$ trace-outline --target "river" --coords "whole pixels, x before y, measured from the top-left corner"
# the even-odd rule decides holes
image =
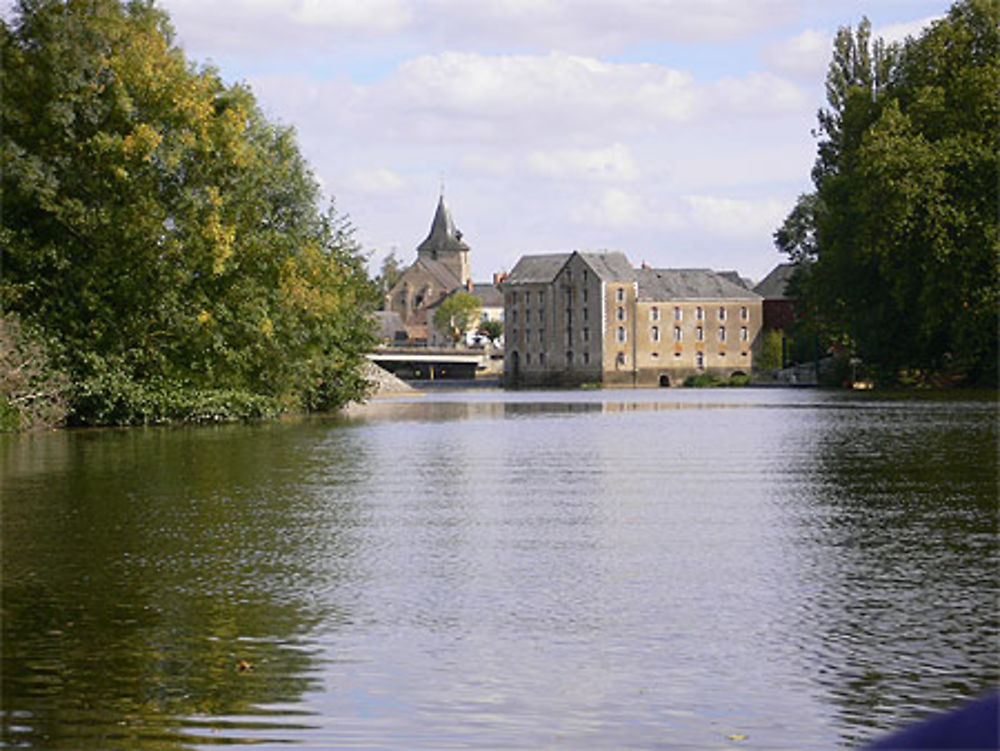
[[[664,391],[446,392],[376,402],[350,415],[220,427],[73,431],[0,437],[2,513],[2,740],[5,747],[65,749],[179,749],[251,744],[259,748],[514,748],[845,749],[999,684],[997,402],[967,394],[892,398],[881,394],[769,389]]]

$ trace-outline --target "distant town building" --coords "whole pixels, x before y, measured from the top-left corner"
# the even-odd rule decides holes
[[[428,315],[428,309],[454,291],[467,287],[471,280],[469,258],[470,247],[462,240],[462,233],[456,228],[442,194],[439,199],[429,234],[417,248],[417,260],[403,272],[399,280],[386,296],[385,310],[398,314],[406,329],[410,342],[426,342],[432,324]]]
[[[504,371],[507,385],[568,385],[591,382],[613,385],[674,385],[695,374],[708,373],[724,376],[750,372],[762,324],[762,298],[733,272],[721,273],[705,269],[634,269],[622,252],[574,252],[522,256],[501,286],[504,297],[505,346]]]
[[[795,320],[794,302],[789,292],[788,287],[790,281],[799,266],[793,263],[784,263],[778,265],[759,283],[752,289],[763,298],[763,325],[766,330],[779,330],[790,332],[794,326]]]
[[[466,333],[464,340],[460,344],[471,347],[484,346],[489,342],[477,332],[481,323],[490,320],[502,322],[504,313],[503,306],[503,298],[498,285],[502,275],[495,274],[493,283],[469,283],[463,288],[457,288],[430,306],[427,313],[429,322],[428,331],[428,345],[434,347],[447,346],[453,344],[449,333],[437,330],[433,325],[434,312],[441,303],[456,294],[466,292],[477,299],[480,307],[477,320]]]

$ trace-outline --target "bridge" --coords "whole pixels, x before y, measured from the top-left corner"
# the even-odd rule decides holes
[[[502,369],[502,352],[493,349],[475,348],[380,347],[366,355],[368,359],[402,379],[407,380],[436,380],[441,379],[470,380],[480,376],[499,374]]]

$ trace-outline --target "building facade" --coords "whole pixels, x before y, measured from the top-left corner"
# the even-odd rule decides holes
[[[429,234],[417,248],[417,260],[403,272],[396,284],[386,295],[385,310],[396,313],[403,321],[409,341],[426,343],[432,326],[427,310],[456,290],[466,288],[471,282],[469,258],[469,247],[462,239],[462,233],[456,228],[442,194],[439,199]]]
[[[571,253],[523,256],[502,286],[505,311],[505,382],[511,386],[572,385],[590,382],[626,386],[667,386],[681,383],[687,376],[705,373],[726,377],[751,371],[762,322],[761,298],[729,275],[704,269],[634,269],[621,252]]]

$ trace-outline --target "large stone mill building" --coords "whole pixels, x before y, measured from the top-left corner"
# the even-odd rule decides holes
[[[679,384],[688,376],[705,373],[727,378],[735,374],[750,374],[762,324],[762,299],[733,272],[718,272],[705,269],[635,269],[622,252],[576,252],[522,256],[503,285],[505,332],[504,378],[508,386],[569,385],[591,382],[609,385],[664,386]]]

